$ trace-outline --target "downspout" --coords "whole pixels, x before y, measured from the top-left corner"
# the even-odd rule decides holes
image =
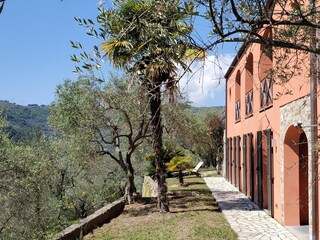
[[[228,179],[229,179],[229,175],[228,177],[227,174],[229,171],[227,171],[227,167],[228,167],[226,163],[227,163],[226,158],[227,154],[226,152],[227,148],[229,150],[226,145],[227,143],[227,108],[228,110],[227,101],[227,97],[228,93],[227,88],[227,78],[225,78],[225,134],[224,139],[225,137],[224,146],[224,150],[225,148],[224,155],[225,155],[224,160],[224,177]],[[228,161],[229,163],[229,158]]]
[[[311,149],[311,165],[312,179],[311,196],[312,214],[311,218],[312,220],[312,234],[311,239],[315,240],[319,239],[318,236],[318,203],[317,205],[318,197],[318,155],[316,146],[317,140],[317,132],[318,128],[317,119],[317,89],[316,66],[316,56],[314,53],[310,53],[310,96],[311,126],[311,137],[310,141]],[[315,37],[316,31],[314,28],[311,28],[311,40],[310,42],[311,48],[316,48],[316,41]],[[312,12],[315,7],[315,0],[310,0],[310,11]]]

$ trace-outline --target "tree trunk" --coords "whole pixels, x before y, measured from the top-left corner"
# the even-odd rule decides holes
[[[215,169],[217,166],[217,157],[216,153],[213,153],[211,156],[212,160],[212,164]]]
[[[138,196],[135,185],[134,180],[134,170],[132,166],[131,160],[129,156],[126,157],[127,176],[128,177],[125,189],[125,196],[129,205],[137,201],[138,200]]]
[[[167,189],[165,175],[165,166],[163,161],[162,152],[162,134],[161,111],[161,89],[160,91],[161,84],[153,83],[155,84],[150,84],[149,88],[150,104],[151,115],[152,139],[152,146],[155,153],[156,180],[158,184],[158,209],[162,212],[169,212],[169,204],[167,196]]]
[[[179,169],[178,176],[180,185],[183,186],[184,184],[183,173],[181,169]]]
[[[119,138],[116,138],[115,148],[118,149],[118,160],[116,160],[118,163],[122,168],[127,175],[128,178],[124,188],[124,197],[128,204],[132,204],[133,203],[137,200],[138,196],[135,185],[134,180],[134,171],[131,160],[131,153],[127,153],[123,159],[123,155],[120,149],[120,143]]]

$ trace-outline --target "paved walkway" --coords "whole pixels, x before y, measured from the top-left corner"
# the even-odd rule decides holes
[[[289,240],[295,240],[299,239],[296,237],[284,227],[262,210],[254,203],[249,200],[244,194],[240,192],[222,177],[204,177],[205,182],[211,190],[223,213],[233,229],[237,233],[240,240],[246,240],[251,239],[258,240],[278,240],[282,239]]]

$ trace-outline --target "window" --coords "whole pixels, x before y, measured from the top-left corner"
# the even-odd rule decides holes
[[[240,112],[241,114],[240,101],[239,99],[237,102],[236,100],[235,109],[235,119],[236,121],[240,121],[241,119]]]
[[[235,89],[235,97],[236,101],[240,99],[240,95],[241,83],[241,75],[239,69],[236,76]]]
[[[260,106],[261,108],[265,108],[271,105],[272,105],[273,98],[272,91],[272,81],[271,79],[267,77],[262,81],[260,83]]]
[[[239,69],[236,76],[235,89],[235,121],[237,122],[241,120],[241,109],[240,100],[241,84],[241,75]]]
[[[273,63],[272,56],[272,48],[268,46],[264,45],[260,45],[260,53],[261,53],[259,65],[260,90],[260,108],[264,109],[270,106],[272,106],[273,99],[272,80],[272,74],[271,72]],[[272,33],[270,28],[266,28],[264,33],[263,36],[265,39],[272,39]]]
[[[249,117],[253,115],[253,54],[251,53],[249,53],[247,59],[246,58],[245,73],[245,88],[246,92],[245,97],[245,113],[246,117]]]
[[[253,88],[253,54],[251,53],[249,53],[247,58],[246,59],[245,71],[245,75],[246,85],[245,83],[246,92],[251,89]]]
[[[253,89],[252,89],[247,92],[245,97],[246,109],[245,108],[246,117],[251,116],[253,113]]]

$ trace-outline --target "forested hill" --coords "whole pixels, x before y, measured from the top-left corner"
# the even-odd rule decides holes
[[[0,100],[0,111],[3,111],[8,121],[9,125],[8,129],[11,140],[17,141],[28,138],[37,132],[41,131],[43,134],[49,135],[53,133],[51,129],[49,128],[47,119],[49,113],[48,106],[44,105],[31,104],[24,106],[9,102],[4,100]],[[226,107],[220,106],[216,107],[192,107],[192,111],[196,113],[204,113],[209,111],[217,114],[223,117],[225,108]]]
[[[30,104],[28,106],[16,105],[18,104],[7,102],[9,101],[0,100],[0,111],[2,111],[6,117],[9,125],[8,130],[11,139],[15,141],[20,141],[20,140],[28,138],[39,131],[47,135],[52,134],[52,130],[49,128],[47,119],[48,117],[48,106],[44,105]]]
[[[192,109],[195,113],[208,112],[210,111],[211,112],[219,116],[223,117],[225,113],[225,106],[214,106],[212,107],[192,107]]]

